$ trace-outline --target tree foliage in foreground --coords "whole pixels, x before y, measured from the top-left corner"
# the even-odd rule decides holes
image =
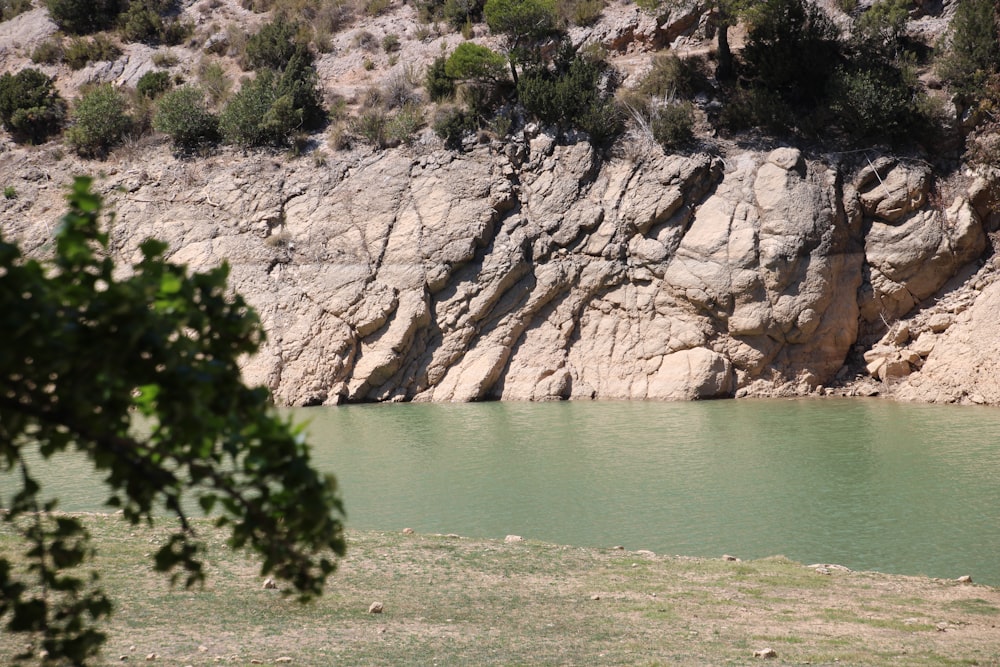
[[[135,525],[172,516],[177,525],[167,542],[153,555],[154,567],[189,586],[203,582],[202,547],[186,517],[194,508],[213,513],[219,526],[228,526],[232,548],[248,547],[262,557],[261,572],[290,581],[302,600],[318,595],[344,549],[342,509],[333,478],[314,471],[300,432],[273,412],[266,389],[244,386],[236,359],[257,351],[263,336],[257,317],[240,296],[226,293],[227,266],[196,275],[164,259],[165,244],[151,239],[141,245],[142,258],[123,279],[107,254],[108,236],[99,230],[101,199],[90,191],[89,178],[75,181],[55,244],[55,258],[45,261],[24,258],[17,245],[0,239],[0,470],[17,492],[2,499],[2,520],[24,538],[25,551],[18,559],[0,553],[0,620],[5,634],[22,633],[34,643],[34,656],[81,666],[97,653],[105,638],[98,623],[112,612],[111,602],[100,590],[98,572],[82,572],[94,550],[77,518],[56,513],[57,501],[46,494],[31,462],[65,451],[75,452],[102,475],[108,491],[108,504]]]

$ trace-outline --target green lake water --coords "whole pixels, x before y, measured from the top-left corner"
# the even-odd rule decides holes
[[[1000,584],[1000,409],[902,404],[878,400],[814,400],[720,401],[690,403],[594,402],[370,405],[296,410],[295,419],[307,421],[316,465],[338,475],[352,528],[447,533],[496,538],[515,533],[529,539],[585,546],[649,549],[659,553],[714,557],[730,554],[746,559],[778,554],[807,563],[838,563],[852,568],[953,578],[970,573],[976,582]],[[65,490],[62,509],[99,510],[99,487],[79,481],[78,466],[56,464],[50,474]]]

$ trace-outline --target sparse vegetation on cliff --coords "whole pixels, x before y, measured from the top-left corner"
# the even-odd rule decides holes
[[[599,143],[611,140],[635,121],[660,126],[661,145],[669,148],[706,132],[730,137],[746,131],[799,141],[818,141],[848,149],[880,142],[937,150],[969,140],[969,160],[989,161],[1000,56],[995,8],[980,0],[958,3],[950,28],[939,42],[908,30],[909,14],[904,0],[882,0],[834,21],[811,0],[717,1],[706,6],[703,24],[716,26],[718,43],[708,55],[664,47],[652,39],[639,48],[651,52],[648,66],[620,63],[621,36],[601,42],[575,32],[575,50],[559,46],[569,26],[596,26],[594,36],[608,33],[603,1],[437,0],[419,3],[414,12],[426,23],[408,32],[381,25],[403,9],[397,5],[329,0],[242,0],[238,6],[264,16],[257,30],[244,30],[236,23],[194,21],[230,7],[233,0],[219,0],[183,8],[173,0],[102,0],[98,4],[71,0],[45,0],[46,9],[63,31],[31,47],[34,62],[80,68],[117,59],[131,41],[160,47],[175,43],[213,59],[196,71],[183,62],[178,68],[201,79],[214,111],[222,111],[225,140],[247,148],[288,145],[294,135],[319,131],[326,121],[324,97],[333,81],[316,71],[316,54],[363,52],[360,63],[371,88],[403,59],[413,78],[424,84],[425,98],[398,122],[417,129],[414,117],[443,119],[457,103],[468,122],[435,122],[453,148],[455,131],[514,129],[534,120],[560,130],[584,130]],[[350,94],[335,126],[346,130],[377,126],[377,113]],[[230,102],[228,86],[234,61],[246,68],[274,71]],[[405,57],[414,43],[450,32],[461,41],[440,39],[441,54],[415,64]],[[925,88],[932,62],[945,91],[956,93],[962,122],[949,122],[945,93]],[[676,15],[677,3],[645,2],[640,7],[660,22]],[[731,49],[727,33],[741,25],[746,40]],[[24,4],[9,0],[3,9],[5,19],[23,12]],[[694,23],[687,23],[683,34],[707,40]],[[397,107],[382,108],[382,115],[395,117]],[[252,114],[240,108],[257,97]],[[375,140],[376,148],[396,144]]]

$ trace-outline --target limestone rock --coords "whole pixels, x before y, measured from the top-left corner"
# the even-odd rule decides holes
[[[892,223],[897,221],[905,215],[919,209],[925,202],[930,186],[930,169],[923,165],[905,165],[890,159],[881,159],[860,172],[857,186],[865,214]]]
[[[328,405],[362,401],[622,399],[682,400],[806,393],[834,381],[859,339],[859,321],[870,329],[903,315],[934,294],[985,248],[985,235],[975,206],[961,196],[944,212],[926,205],[928,174],[920,167],[884,160],[848,184],[840,167],[808,157],[795,148],[735,152],[725,157],[652,153],[640,160],[603,157],[588,144],[536,130],[512,152],[483,145],[461,154],[430,146],[328,156],[324,164],[223,152],[195,163],[177,160],[166,147],[155,148],[138,163],[118,163],[98,184],[119,222],[110,231],[112,252],[131,261],[145,237],[159,236],[170,244],[170,259],[200,271],[228,260],[232,285],[258,312],[268,337],[259,354],[242,365],[246,380],[267,386],[281,405]],[[938,335],[933,324],[898,328],[885,345],[894,351],[865,357],[872,377],[905,387],[934,386],[951,400],[1000,400],[986,381],[964,394],[944,375],[961,353],[945,341],[990,330],[991,316],[975,304]],[[51,217],[62,205],[61,185],[87,166],[72,156],[42,164],[42,153],[16,150],[0,153],[4,173],[25,175],[12,183],[25,195],[4,208],[4,234],[19,238],[29,253],[42,253],[50,241]],[[980,301],[989,301],[992,288],[984,282]]]
[[[997,336],[998,321],[997,317],[1000,307],[1000,283],[994,282],[985,288],[968,311],[968,317],[958,319],[940,334],[929,334],[926,347],[930,348],[920,372],[912,375],[896,389],[894,395],[902,399],[944,403],[980,402],[991,405],[1000,405],[1000,384],[996,379],[1000,374],[1000,340]]]
[[[934,333],[941,333],[947,330],[954,323],[954,318],[950,315],[946,313],[936,313],[929,319],[928,324],[929,329]]]

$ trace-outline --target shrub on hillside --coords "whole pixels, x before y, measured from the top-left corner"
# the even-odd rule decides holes
[[[73,39],[66,45],[63,55],[63,59],[70,68],[74,70],[81,69],[91,62],[116,60],[121,54],[121,50],[104,35],[97,35],[91,38],[79,37]]]
[[[0,21],[6,21],[32,8],[31,0],[0,0]]]
[[[32,51],[30,56],[33,63],[40,64],[55,64],[62,61],[64,56],[64,47],[62,37],[57,34],[51,38],[39,43]]]
[[[308,53],[308,49],[298,40],[298,26],[279,18],[262,26],[260,30],[248,39],[245,48],[246,65],[251,69],[267,68],[278,70],[284,69],[293,56],[297,54]]]
[[[666,149],[672,149],[692,139],[694,135],[694,109],[690,102],[677,102],[656,107],[652,110],[648,125],[655,140]]]
[[[45,4],[49,11],[50,16],[59,28],[68,33],[75,34],[88,34],[112,26],[117,18],[128,6],[128,0],[45,0]]]
[[[286,72],[282,74],[266,69],[261,71],[255,79],[246,83],[238,93],[232,97],[220,116],[220,128],[226,141],[245,147],[272,145],[285,145],[295,131],[316,126],[323,115],[316,87],[309,88],[309,83],[297,80]],[[303,98],[309,98],[309,103],[303,104]]]
[[[651,62],[651,69],[642,79],[637,88],[638,92],[648,97],[665,98],[675,97],[690,98],[698,92],[708,87],[707,78],[701,69],[701,62],[694,58],[681,59],[673,53],[654,56]]]
[[[272,70],[262,70],[255,79],[247,82],[228,102],[222,112],[219,120],[221,133],[226,141],[246,148],[271,144],[283,144],[302,119],[270,112],[277,100],[277,74]]]
[[[444,74],[451,79],[488,82],[498,81],[506,77],[506,59],[501,55],[482,45],[467,41],[459,45],[446,60],[444,68]]]
[[[199,64],[198,75],[199,82],[207,95],[212,105],[217,105],[227,98],[233,85],[231,80],[220,63],[214,60],[203,59]]]
[[[614,83],[605,62],[582,57],[570,48],[564,47],[551,67],[536,66],[523,71],[517,86],[518,99],[529,114],[543,122],[565,127],[574,127],[607,138],[615,135],[621,128],[619,115],[611,99]]]
[[[155,98],[169,89],[172,84],[172,79],[170,73],[165,70],[151,70],[141,76],[136,85],[136,92],[142,96],[151,99]]]
[[[722,125],[733,131],[739,131],[757,128],[776,133],[787,132],[795,127],[796,121],[801,115],[795,113],[789,104],[775,91],[759,86],[752,86],[748,88],[738,88],[734,89],[722,110],[719,121]]]
[[[484,0],[445,0],[440,11],[441,16],[454,30],[460,30],[469,23],[477,23],[482,20],[483,12]]]
[[[811,104],[822,98],[829,78],[837,63],[839,33],[835,25],[817,5],[807,0],[762,0],[748,16],[750,25],[747,36],[747,42],[742,54],[759,86],[774,91],[785,101],[792,104],[804,103]]]
[[[0,121],[17,141],[41,142],[61,129],[66,114],[66,104],[55,89],[53,79],[36,69],[23,69],[15,75],[7,73],[0,77]]]
[[[424,86],[427,93],[431,100],[438,102],[449,99],[454,95],[455,89],[455,81],[446,75],[446,58],[443,56],[439,56],[428,66],[425,77]]]
[[[127,111],[127,101],[122,92],[110,84],[101,84],[87,91],[77,102],[71,115],[72,125],[67,129],[65,136],[68,144],[83,156],[105,156],[108,150],[120,142],[132,127],[132,120]]]
[[[958,3],[941,48],[942,55],[937,64],[938,72],[952,89],[971,99],[979,99],[982,95],[984,86],[992,74],[1000,71],[1000,45],[995,7],[992,0],[965,0]]]
[[[176,0],[132,0],[127,10],[119,18],[120,33],[123,39],[130,42],[159,43],[176,46],[189,36],[194,27],[189,24],[183,23],[167,15],[176,9]]]
[[[920,122],[918,101],[920,96],[914,79],[908,80],[907,73],[896,68],[887,66],[874,66],[869,68],[838,69],[831,81],[830,108],[837,118],[840,126],[855,139],[886,139],[893,141],[912,136]]]
[[[590,26],[599,19],[606,5],[605,0],[557,0],[557,11],[563,23],[579,26]]]
[[[468,134],[476,130],[478,125],[473,116],[462,109],[441,109],[435,118],[433,125],[433,130],[444,142],[446,147],[453,149],[461,148],[463,138]]]
[[[169,135],[175,147],[181,150],[191,150],[218,140],[219,130],[219,119],[207,109],[204,92],[197,87],[186,85],[168,92],[160,99],[153,121],[154,130]]]
[[[313,56],[304,46],[292,56],[277,80],[278,96],[290,95],[293,107],[301,116],[301,129],[308,130],[316,129],[327,119],[316,71],[312,64]]]

